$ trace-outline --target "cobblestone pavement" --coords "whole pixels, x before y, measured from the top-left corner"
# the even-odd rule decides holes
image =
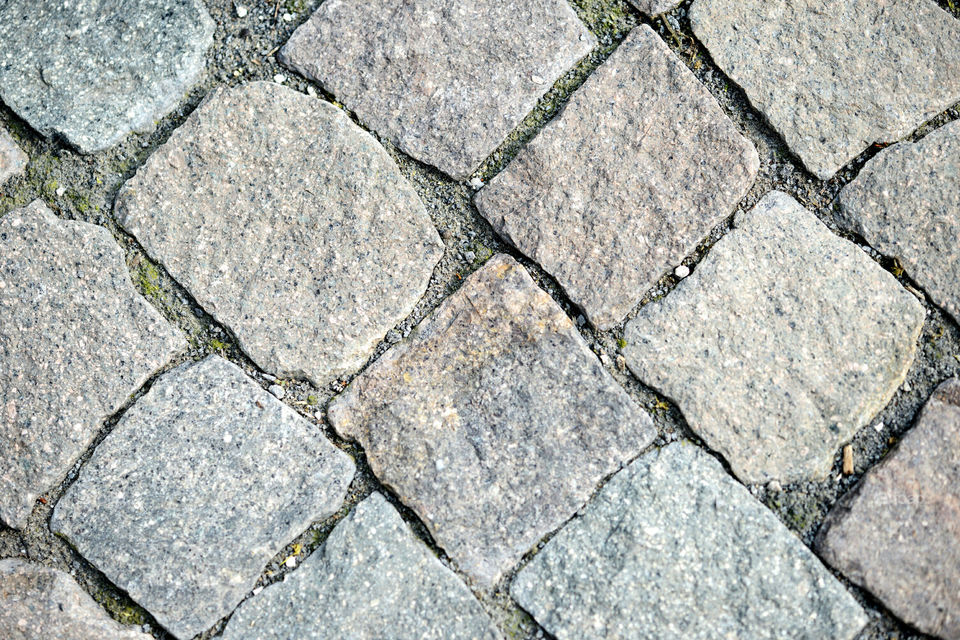
[[[0,638],[923,638],[960,639],[960,7],[956,0],[475,0],[130,0],[0,0]]]

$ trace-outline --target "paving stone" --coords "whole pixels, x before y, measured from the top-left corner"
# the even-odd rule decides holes
[[[352,460],[323,437],[321,432],[244,375],[238,367],[215,355],[197,363],[188,363],[163,376],[127,413],[99,446],[54,510],[50,529],[66,536],[81,554],[148,611],[172,634],[183,639],[204,631],[232,610],[254,585],[267,561],[313,522],[338,510],[354,471]]]
[[[903,438],[892,453],[871,469],[828,515],[818,535],[817,548],[823,558],[849,578],[875,595],[896,615],[926,633],[952,639],[960,638],[960,476],[960,379],[954,378],[940,384],[924,407],[915,425]]]
[[[87,223],[59,220],[39,200],[0,217],[0,519],[9,526],[22,529],[37,497],[57,484],[94,439],[104,420],[117,411],[133,392],[186,345],[182,337],[133,288],[120,248],[105,229]]]
[[[702,41],[721,70],[744,89],[750,101],[763,114],[810,171],[825,180],[872,144],[898,140],[960,100],[960,23],[930,0],[838,0],[827,7],[822,0],[695,0],[689,14],[695,35]]]
[[[535,285],[526,270],[507,255],[496,255],[474,274],[403,342],[395,346],[356,379],[329,407],[328,417],[340,435],[361,442],[374,473],[423,519],[437,543],[483,588],[489,587],[544,535],[559,526],[583,504],[600,480],[649,444],[655,434],[650,420],[603,368],[559,307]]]
[[[223,635],[224,640],[290,638],[374,640],[388,636],[396,640],[493,640],[501,637],[492,622],[466,586],[449,570],[412,534],[393,507],[379,493],[374,493],[360,504],[334,528],[324,545],[305,560],[297,570],[242,605],[232,617]]]
[[[678,442],[639,458],[611,479],[578,518],[558,533],[515,578],[510,594],[559,640],[587,638],[737,638],[742,640],[792,638],[843,640],[853,638],[868,620],[856,601],[813,555],[780,521],[725,472],[720,464],[696,446]]]
[[[826,476],[837,449],[887,404],[911,365],[925,313],[920,302],[855,245],[836,236],[787,194],[772,192],[749,212],[737,215],[736,228],[720,240],[694,271],[665,297],[642,308],[625,330],[625,356],[634,374],[676,401],[691,428],[712,448],[725,456],[736,474],[745,482],[796,481]]]
[[[116,209],[121,222],[215,318],[229,327],[237,337],[241,347],[261,368],[281,376],[306,377],[318,385],[359,368],[386,333],[409,314],[424,291],[444,247],[419,198],[382,147],[335,106],[273,83],[255,82],[238,88],[217,90],[170,138],[122,189]]]
[[[840,196],[841,216],[849,227],[867,240],[870,245],[885,255],[897,257],[906,270],[927,292],[935,302],[945,308],[955,319],[960,320],[960,247],[956,241],[960,236],[960,121],[954,121],[931,133],[917,143],[904,142],[884,150],[865,165],[856,179],[842,190]]]
[[[135,628],[125,627],[115,621],[67,574],[61,571],[12,559],[0,559],[0,636],[7,640],[61,639],[78,640],[102,640],[106,638],[118,640],[148,640],[151,636],[142,633]]]
[[[215,25],[200,0],[86,0],[79,2],[68,0],[9,0],[0,6],[0,99],[43,136],[61,135],[70,145],[87,154],[113,145],[132,131],[152,131],[155,121],[170,112],[203,71],[205,52],[212,44]]]
[[[28,163],[29,159],[12,138],[5,130],[0,129],[0,186],[11,177],[21,174]]]
[[[630,0],[630,3],[642,12],[649,16],[653,17],[672,10],[679,6],[683,0]]]
[[[639,26],[573,96],[560,117],[552,121],[476,198],[478,208],[496,231],[552,274],[597,327],[606,330],[619,323],[656,281],[692,252],[713,227],[727,217],[752,184],[759,168],[757,151],[724,114],[712,96],[648,26]]]
[[[457,179],[466,178],[514,130],[555,82],[597,43],[565,0],[529,0],[521,3],[486,0],[452,4],[445,0],[392,0],[376,3],[359,0],[334,0],[323,3],[306,24],[300,26],[278,55],[284,64],[322,85],[369,126],[415,158],[437,167]]]

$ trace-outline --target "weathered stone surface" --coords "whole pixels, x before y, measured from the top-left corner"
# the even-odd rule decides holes
[[[681,4],[683,0],[630,0],[630,3],[642,12],[650,16],[655,16],[672,10]]]
[[[517,576],[511,587],[512,596],[559,640],[597,638],[777,639],[782,638],[851,639],[868,620],[854,599],[805,546],[704,451],[687,443],[676,443],[642,457],[612,478],[582,514],[550,541]]]
[[[817,547],[823,558],[849,578],[877,596],[895,614],[924,632],[951,639],[960,638],[960,380],[953,378],[938,387],[922,411],[915,426],[904,437],[893,452],[865,475],[860,482],[829,514],[818,536]]]
[[[214,24],[200,0],[72,0],[9,0],[0,6],[0,99],[44,136],[58,135],[85,154],[110,147],[132,131],[152,130],[154,121],[172,110],[203,70],[205,52],[213,42]]]
[[[960,121],[955,121],[930,134],[917,143],[901,143],[883,151],[864,166],[856,179],[842,190],[840,197],[842,216],[851,229],[863,236],[876,250],[899,259],[906,270],[926,290],[934,301],[945,308],[955,319],[960,320],[960,183]]]
[[[275,584],[245,603],[232,617],[223,635],[224,640],[291,638],[372,640],[387,637],[397,640],[493,640],[501,637],[480,605],[462,582],[438,561],[424,545],[414,537],[398,514],[380,494],[374,493],[337,525],[323,545],[281,583]]]
[[[452,4],[444,0],[395,0],[373,3],[363,0],[332,0],[323,3],[310,20],[298,29],[280,53],[281,62],[321,84],[371,127],[409,154],[459,179],[467,177],[519,124],[554,82],[594,47],[595,40],[564,0],[530,0],[520,3],[485,0]]]
[[[207,311],[232,329],[242,347],[259,366],[278,375],[306,377],[317,384],[360,367],[386,333],[413,310],[442,254],[442,243],[418,196],[380,145],[334,106],[275,84],[259,82],[232,89],[217,90],[151,157],[120,194],[116,211],[122,223],[196,298]]]
[[[793,481],[823,476],[829,471],[835,451],[888,402],[911,365],[924,316],[923,305],[855,245],[836,236],[790,196],[772,191],[752,210],[736,217],[736,228],[719,241],[693,273],[664,298],[645,306],[625,330],[627,363],[637,376],[675,400],[692,429],[728,460],[735,473],[746,482]]]
[[[654,436],[651,421],[605,371],[559,307],[535,285],[525,269],[508,256],[497,255],[471,277],[416,329],[409,340],[392,348],[360,376],[329,408],[329,418],[339,433],[362,443],[374,473],[420,515],[435,539],[463,569],[485,587],[494,584],[538,539],[564,522],[586,500],[598,482],[647,445]]]
[[[50,529],[67,536],[83,555],[179,638],[193,637],[231,611],[255,583],[264,565],[287,543],[316,520],[333,513],[340,505],[355,468],[348,456],[331,445],[319,431],[244,375],[239,368],[217,356],[185,365],[162,377],[126,414],[98,448],[54,510]]]
[[[66,573],[17,559],[0,559],[0,636],[6,640],[68,639],[73,640],[147,640],[151,637],[134,629],[124,627],[115,621]]]
[[[874,142],[894,142],[960,100],[960,23],[930,0],[837,0],[829,4],[821,0],[696,0],[689,13],[695,35],[705,44],[716,64],[744,89],[753,105],[758,108],[810,171],[825,180]]]
[[[636,29],[574,95],[560,117],[551,122],[476,198],[478,208],[495,230],[551,273],[596,326],[605,330],[617,324],[640,300],[645,291],[695,249],[711,228],[727,217],[752,184],[760,165],[756,151],[724,114],[712,96],[647,25]]]
[[[23,527],[37,497],[58,483],[92,441],[104,420],[118,410],[131,394],[187,344],[133,288],[120,249],[105,228],[79,222],[59,220],[39,201],[0,217],[0,520],[15,528]]]
[[[0,128],[0,187],[8,179],[23,172],[29,160],[10,135],[4,130]]]

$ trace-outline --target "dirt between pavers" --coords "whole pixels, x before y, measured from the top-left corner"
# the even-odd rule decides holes
[[[880,148],[868,149],[829,181],[821,181],[806,172],[738,89],[713,64],[706,50],[694,39],[686,14],[690,2],[654,21],[643,17],[624,0],[569,0],[599,41],[598,48],[558,81],[523,122],[473,175],[484,182],[498,173],[563,106],[572,92],[609,56],[630,29],[643,22],[650,24],[707,88],[759,152],[761,167],[757,181],[737,209],[747,210],[774,188],[792,195],[838,234],[856,243],[923,300],[928,312],[914,366],[888,406],[852,439],[854,474],[844,477],[839,449],[829,478],[821,482],[806,482],[781,487],[752,486],[748,489],[809,546],[829,509],[911,427],[915,414],[938,383],[960,373],[960,326],[927,301],[921,290],[893,262],[868,248],[863,241],[839,228],[833,215],[836,194]],[[25,174],[0,186],[0,216],[39,197],[61,217],[87,221],[108,228],[123,248],[134,284],[165,316],[188,335],[191,349],[169,367],[215,352],[225,356],[266,387],[277,382],[259,371],[238,348],[232,335],[214,320],[114,222],[112,207],[118,189],[214,87],[258,80],[282,81],[286,86],[333,101],[322,89],[279,65],[274,53],[320,4],[320,0],[204,0],[217,27],[204,78],[150,134],[132,134],[108,151],[82,156],[61,142],[42,139],[6,107],[0,105],[0,121],[31,159]],[[419,193],[447,248],[427,291],[412,314],[395,328],[372,356],[374,360],[429,313],[492,254],[505,251],[517,258],[575,322],[588,344],[628,393],[650,413],[659,432],[656,447],[684,437],[698,441],[675,406],[618,367],[623,324],[608,332],[595,332],[546,273],[499,239],[471,204],[473,189],[407,157],[378,137]],[[129,406],[150,387],[156,375],[102,429],[99,438],[59,487],[42,496],[22,532],[0,527],[0,557],[19,557],[67,571],[118,621],[145,626],[156,638],[170,638],[147,613],[48,528],[51,510],[93,450]],[[387,495],[416,533],[450,567],[457,570],[434,543],[421,522],[375,479],[360,448],[337,437],[325,420],[324,407],[350,380],[343,378],[317,389],[301,381],[281,380],[286,401],[356,459],[359,468],[344,505],[336,515],[314,524],[268,564],[257,586],[275,583],[289,570],[282,564],[292,553],[304,557],[321,545],[331,529],[353,506],[376,489]],[[550,637],[506,595],[512,572],[494,594],[473,590],[508,639]],[[926,637],[893,618],[877,601],[839,576],[872,617],[860,639]],[[682,263],[692,269],[729,227],[732,214]],[[960,119],[960,108],[954,106],[907,138],[914,140],[950,120]],[[665,274],[640,305],[666,294],[678,281],[672,274]],[[939,0],[940,5],[960,20],[960,2]],[[219,635],[225,620],[201,635],[202,639]],[[243,19],[238,16],[237,5],[247,10]]]

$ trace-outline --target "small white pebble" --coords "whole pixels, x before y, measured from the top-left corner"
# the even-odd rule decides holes
[[[308,85],[306,91],[308,95],[312,97],[316,97],[317,96],[317,92],[316,91],[312,85]]]
[[[257,586],[252,590],[252,594],[254,595],[258,595],[259,593],[263,591],[263,587],[261,586]]]
[[[271,385],[268,389],[269,392],[279,399],[283,399],[285,395],[285,391],[282,386],[278,385]]]
[[[543,78],[541,76],[533,74],[531,77],[532,82],[536,84],[542,84],[545,82]]]
[[[282,84],[286,82],[287,78],[282,74],[276,74],[273,79],[274,82],[278,84]]]
[[[484,183],[480,178],[474,177],[468,182],[468,186],[469,186],[475,190],[478,190],[483,187]]]
[[[675,276],[682,279],[687,277],[690,273],[690,268],[684,265],[680,265],[675,268],[674,272]]]
[[[245,6],[241,5],[235,5],[236,14],[238,18],[243,18],[247,16],[249,10]]]
[[[286,559],[284,564],[289,568],[295,568],[297,565],[297,561],[296,557],[291,555]]]
[[[778,492],[782,491],[782,486],[779,481],[775,480],[771,480],[767,485],[767,490],[771,492]]]
[[[874,430],[879,433],[882,432],[885,426],[883,422],[882,421],[878,421],[877,423],[873,425]]]
[[[284,13],[282,17],[282,18],[285,22],[289,22],[293,20],[295,17],[293,14],[289,13]]]
[[[55,194],[56,192],[57,197],[61,197],[65,194],[66,190],[66,186],[61,186],[57,188]]]

